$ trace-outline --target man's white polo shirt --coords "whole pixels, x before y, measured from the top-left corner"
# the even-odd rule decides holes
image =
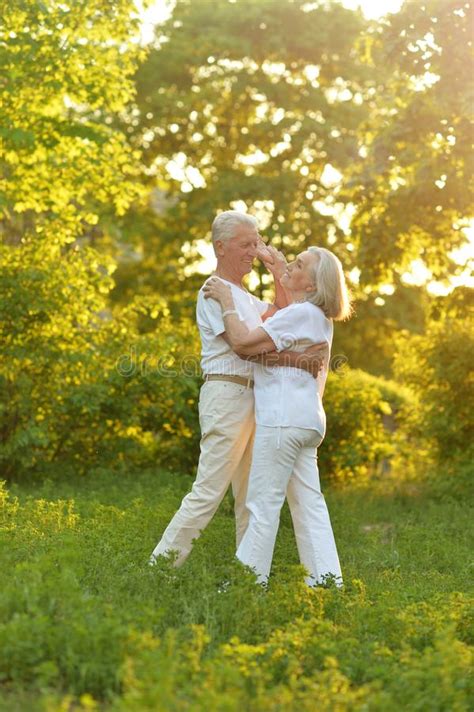
[[[221,335],[225,332],[225,328],[221,306],[217,301],[211,298],[205,299],[201,288],[198,294],[196,313],[196,319],[200,333],[202,346],[201,355],[201,368],[204,375],[211,374],[237,375],[246,377],[253,376],[253,364],[238,357]],[[221,280],[231,287],[235,306],[240,320],[244,322],[248,328],[252,330],[262,325],[262,316],[268,309],[270,305],[260,300],[245,290],[226,280]]]
[[[333,336],[333,322],[325,316],[322,310],[309,302],[292,304],[278,311],[260,325],[273,341],[278,352],[287,349],[295,351],[303,351],[313,344],[327,342],[329,346],[328,360],[316,379],[309,373],[301,369],[290,367],[271,367],[255,364],[254,372],[255,386],[255,409],[256,423],[264,426],[279,427],[291,426],[317,430],[324,437],[326,426],[326,418],[322,403],[322,398],[326,381]]]

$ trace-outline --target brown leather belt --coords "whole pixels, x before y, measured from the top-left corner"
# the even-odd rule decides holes
[[[245,386],[248,388],[253,388],[254,384],[254,380],[250,377],[225,375],[215,374],[211,374],[204,376],[204,381],[217,380],[228,381],[234,383]]]

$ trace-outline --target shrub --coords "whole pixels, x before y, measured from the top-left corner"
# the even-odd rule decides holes
[[[443,482],[447,490],[454,493],[464,492],[472,483],[474,452],[472,414],[474,410],[474,380],[472,371],[469,367],[474,349],[474,319],[467,312],[441,313],[438,319],[431,319],[423,336],[402,335],[399,339],[394,367],[398,378],[412,389],[419,403],[417,425],[429,447],[432,463],[431,471],[439,473],[438,480]]]
[[[3,339],[0,372],[0,391],[3,404],[0,410],[0,429],[3,435],[0,447],[0,464],[6,477],[21,476],[27,473],[85,472],[100,466],[122,469],[165,460],[171,466],[187,467],[194,461],[197,419],[194,407],[198,390],[197,361],[191,356],[196,353],[196,328],[184,319],[178,324],[171,321],[167,307],[159,298],[134,300],[127,308],[107,313],[104,299],[112,284],[105,259],[99,264],[96,252],[83,249],[80,254],[70,251],[63,254],[60,268],[56,264],[59,251],[34,246],[5,251],[0,280],[0,312]],[[144,321],[154,324],[153,331],[142,331]],[[188,442],[194,442],[194,449],[186,447]]]
[[[2,9],[2,35],[11,41],[2,43],[3,80],[0,84],[0,101],[2,108],[2,180],[0,204],[0,414],[0,466],[7,477],[21,475],[54,462],[70,469],[90,468],[100,450],[109,460],[114,457],[114,447],[107,448],[106,400],[114,395],[109,383],[117,348],[122,349],[129,333],[104,324],[106,297],[112,286],[113,260],[91,247],[109,231],[112,215],[122,216],[134,201],[141,200],[146,193],[138,178],[140,174],[139,152],[133,149],[116,123],[134,97],[133,76],[144,51],[135,40],[139,20],[130,1],[109,4],[91,0],[85,6],[36,2],[5,5]],[[113,443],[124,441],[118,452],[146,435],[128,431],[132,424],[125,421]],[[103,249],[111,234],[101,241]],[[55,78],[44,82],[45,75]]]
[[[394,382],[356,370],[345,369],[339,373],[330,373],[324,396],[324,405],[327,416],[327,435],[318,452],[318,458],[322,475],[340,483],[366,481],[368,477],[386,472],[389,466],[390,459],[394,456],[399,438],[398,429],[404,426],[407,411],[415,407],[413,396],[407,388],[402,388]]]
[[[160,464],[179,471],[193,471],[197,463],[200,437],[197,408],[200,383],[199,340],[196,326],[189,320],[172,321],[165,301],[150,297],[137,299],[124,308],[106,309],[105,298],[112,284],[113,263],[99,263],[95,251],[65,252],[60,269],[56,265],[56,251],[39,251],[37,246],[9,252],[4,262],[0,293],[0,309],[5,337],[0,372],[0,387],[5,405],[0,411],[0,427],[4,436],[0,449],[0,463],[7,478],[31,474],[86,473],[105,466],[120,471]],[[330,375],[325,396],[325,406],[328,417],[327,437],[319,452],[322,475],[340,482],[363,479],[386,470],[397,441],[397,428],[406,420],[399,416],[415,404],[408,391],[394,383],[356,370]],[[79,300],[71,294],[72,287],[82,295]]]

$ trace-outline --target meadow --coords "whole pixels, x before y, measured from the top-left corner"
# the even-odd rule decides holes
[[[363,487],[325,488],[345,577],[343,591],[329,586],[310,590],[303,584],[288,510],[283,512],[269,589],[265,592],[234,558],[232,501],[228,497],[180,570],[163,560],[153,569],[147,563],[150,552],[192,481],[192,476],[150,470],[118,477],[103,470],[92,477],[11,485],[2,495],[1,568],[7,575],[0,596],[0,709],[10,712],[85,710],[224,711],[330,710],[466,712],[472,708],[473,682],[472,512],[466,500],[419,485],[394,485],[394,479],[381,479]]]

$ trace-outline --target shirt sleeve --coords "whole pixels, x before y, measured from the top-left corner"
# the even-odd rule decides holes
[[[215,300],[211,298],[207,299],[204,296],[202,291],[199,291],[196,310],[196,319],[199,327],[210,330],[215,336],[218,336],[225,332],[225,327],[220,304]]]
[[[274,342],[277,351],[296,349],[297,342],[315,343],[327,341],[330,343],[327,321],[322,313],[311,304],[302,304],[281,309],[263,323],[262,327]]]
[[[301,337],[300,330],[301,332],[300,324],[301,320],[298,315],[295,309],[283,308],[267,319],[261,326],[275,343],[276,351],[279,352],[283,350],[292,349]]]

